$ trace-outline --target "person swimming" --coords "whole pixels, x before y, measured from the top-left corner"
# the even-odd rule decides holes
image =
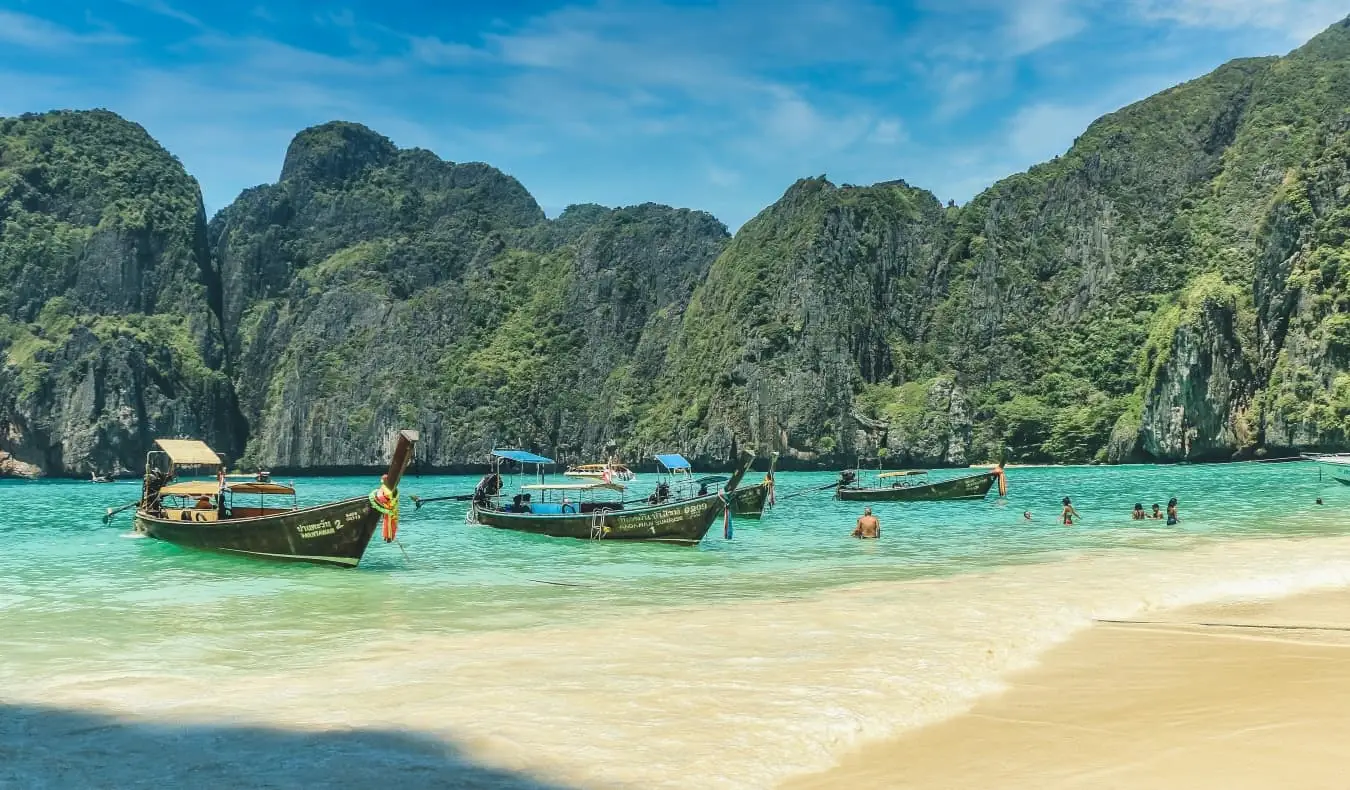
[[[1062,500],[1063,509],[1062,512],[1062,523],[1066,526],[1074,526],[1075,520],[1081,518],[1076,510],[1071,503],[1070,498],[1066,497]]]
[[[1167,507],[1167,511],[1166,522],[1168,526],[1176,525],[1180,521],[1178,513],[1178,500],[1174,497],[1169,500]]]
[[[863,516],[858,519],[855,529],[851,537],[863,539],[875,539],[880,537],[881,531],[879,520],[873,515],[870,507],[865,507]]]
[[[1028,522],[1032,520],[1032,513],[1029,511],[1024,511],[1023,516],[1024,520]]]
[[[1143,506],[1142,503],[1135,503],[1131,516],[1132,520],[1144,520],[1148,518]]]
[[[1162,520],[1164,517],[1160,509],[1160,505],[1155,502],[1152,506],[1152,511],[1148,518],[1155,520]]]

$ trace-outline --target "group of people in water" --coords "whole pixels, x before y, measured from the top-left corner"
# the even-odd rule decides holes
[[[1178,499],[1174,497],[1168,500],[1165,513],[1157,502],[1152,505],[1152,513],[1146,512],[1142,503],[1136,503],[1131,514],[1132,520],[1165,520],[1168,526],[1179,525]],[[865,507],[863,515],[858,519],[851,537],[863,539],[879,538],[881,533],[880,523],[870,507]],[[1062,502],[1061,523],[1066,526],[1074,526],[1081,518],[1069,497],[1063,497]],[[1032,521],[1031,511],[1024,511],[1023,516],[1024,521]]]
[[[1132,520],[1161,520],[1165,518],[1168,526],[1180,523],[1178,512],[1178,500],[1174,497],[1168,501],[1165,517],[1157,503],[1153,503],[1151,512],[1146,514],[1142,503],[1136,503],[1131,515]]]

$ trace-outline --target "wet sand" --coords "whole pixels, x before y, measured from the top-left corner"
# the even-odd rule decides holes
[[[1350,738],[1350,594],[1349,590],[1302,595],[1273,602],[1198,606],[1149,616],[1146,623],[1100,623],[1045,655],[1036,668],[1012,676],[1008,691],[982,700],[967,714],[862,748],[844,758],[835,769],[785,782],[784,790],[831,788],[1343,788],[1350,785],[1341,757]]]

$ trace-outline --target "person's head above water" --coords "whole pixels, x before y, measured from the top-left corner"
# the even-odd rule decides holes
[[[1157,511],[1160,509],[1160,505],[1156,503],[1155,502],[1152,506],[1153,511]]]
[[[864,511],[864,516],[868,516],[872,515],[872,510],[869,506],[865,506]]]
[[[1174,497],[1168,500],[1168,507],[1174,507],[1178,505],[1178,500]]]
[[[1025,520],[1030,520],[1032,519],[1032,515],[1030,511],[1024,511],[1023,516]]]
[[[1134,510],[1138,511],[1142,511],[1143,507],[1142,503],[1136,503],[1134,506]]]
[[[1067,506],[1071,504],[1071,501],[1069,497],[1064,497],[1062,501],[1063,505]]]

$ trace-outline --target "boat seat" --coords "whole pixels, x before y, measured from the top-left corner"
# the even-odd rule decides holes
[[[182,521],[195,521],[202,522],[209,521],[213,522],[218,520],[218,513],[214,510],[197,509],[166,509],[164,517],[171,520]]]

